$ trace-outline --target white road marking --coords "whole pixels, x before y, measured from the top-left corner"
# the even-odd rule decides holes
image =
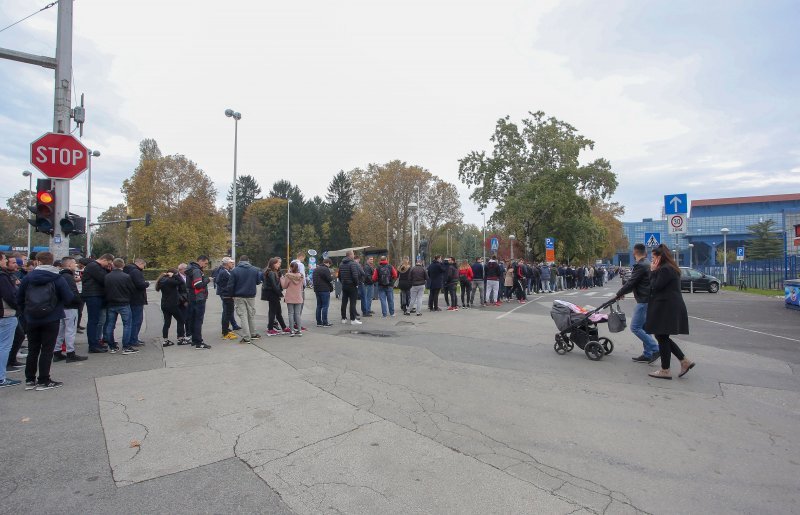
[[[533,299],[529,299],[526,304],[522,304],[507,312],[503,313],[496,317],[496,319],[501,319],[519,309],[526,306],[527,304],[538,300],[544,297],[545,296],[541,296]]]
[[[705,319],[698,317],[692,316],[688,316],[690,318],[703,321],[714,324],[720,325],[731,328],[740,330],[759,334],[777,338],[791,341],[800,343],[800,340],[783,336],[773,334],[750,329],[740,327],[732,325],[710,320]]]
[[[562,294],[565,296],[573,296],[578,294],[579,292],[576,291],[574,292]]]
[[[614,295],[614,293],[606,293],[601,296],[605,297],[613,297]]]
[[[597,292],[588,292],[584,294],[587,296],[593,296],[597,294]]]

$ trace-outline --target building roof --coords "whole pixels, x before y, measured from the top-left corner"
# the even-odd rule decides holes
[[[787,194],[740,197],[709,199],[693,200],[691,203],[692,207],[716,206],[725,205],[746,204],[770,202],[800,201],[800,193]]]

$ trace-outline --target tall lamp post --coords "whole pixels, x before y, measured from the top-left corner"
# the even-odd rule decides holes
[[[292,201],[291,199],[287,197],[287,230],[286,234],[287,240],[286,247],[287,245],[287,270],[291,261],[290,256],[290,210],[289,208]]]
[[[388,217],[386,220],[386,246],[387,258],[390,257],[390,245],[389,224],[390,220]]]
[[[415,240],[415,218],[418,205],[414,202],[407,204],[411,214],[411,261],[412,265],[416,263]]]
[[[514,236],[513,234],[509,236],[510,240],[510,258],[513,262],[514,257],[513,252],[513,246],[515,238],[515,234]]]
[[[693,249],[694,245],[693,243],[689,243],[688,245],[689,251],[689,267],[692,268],[693,266]]]
[[[483,261],[485,267],[486,259],[486,222],[485,213],[482,212],[483,218],[483,246],[482,244],[483,252]]]
[[[232,204],[231,237],[231,256],[234,261],[236,260],[236,224],[237,190],[237,168],[238,146],[238,122],[241,118],[241,113],[233,111],[232,109],[226,109],[225,112],[226,117],[233,118],[235,123],[234,156],[233,179]]]
[[[86,257],[91,257],[92,255],[91,249],[92,241],[92,228],[91,224],[92,200],[92,163],[94,157],[100,157],[101,153],[97,150],[89,151],[88,158],[87,183],[87,209],[86,232]]]
[[[28,205],[30,206],[32,203],[32,173],[28,169],[22,172],[23,177],[29,177],[29,186]],[[31,228],[32,228],[31,224],[26,224],[28,225],[27,232],[27,255],[30,256],[31,250]]]
[[[721,232],[723,235],[723,261],[724,265],[723,274],[723,284],[728,285],[727,278],[727,234],[730,232],[728,228],[721,228]]]

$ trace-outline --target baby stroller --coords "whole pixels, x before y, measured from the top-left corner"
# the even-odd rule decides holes
[[[590,311],[586,311],[579,307],[567,302],[558,300],[554,301],[551,311],[551,315],[559,331],[555,336],[554,351],[561,355],[573,350],[575,345],[585,352],[588,359],[596,361],[613,352],[614,346],[611,339],[599,336],[598,324],[609,322],[609,315],[598,313],[602,310],[611,307],[617,300],[612,299],[597,308]],[[612,313],[615,317],[615,333],[624,329],[624,314],[612,308]]]

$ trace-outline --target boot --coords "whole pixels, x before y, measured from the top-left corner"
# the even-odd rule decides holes
[[[86,361],[89,357],[77,355],[74,351],[72,352],[68,352],[66,358],[66,362],[69,363],[75,362]]]
[[[64,354],[60,351],[58,351],[53,353],[53,362],[57,362],[64,361],[66,358]]]

